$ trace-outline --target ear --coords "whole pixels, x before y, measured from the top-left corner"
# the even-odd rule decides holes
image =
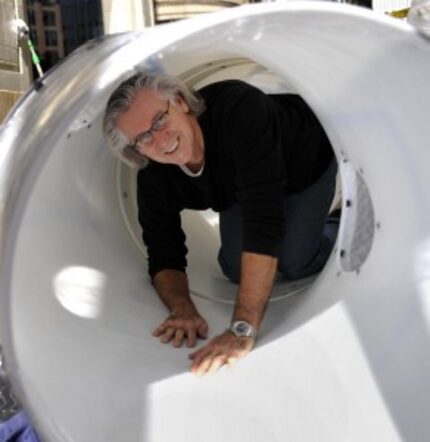
[[[180,94],[178,94],[176,100],[177,103],[180,108],[184,113],[188,113],[190,109],[189,108],[188,104],[186,102]]]

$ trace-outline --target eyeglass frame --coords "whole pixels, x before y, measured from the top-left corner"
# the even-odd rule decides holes
[[[166,127],[167,119],[169,116],[170,104],[170,100],[167,100],[167,109],[154,121],[149,130],[146,131],[140,134],[135,137],[134,142],[129,145],[130,149],[136,151],[139,144],[143,147],[151,144],[154,140],[154,133],[162,130]],[[164,119],[161,127],[156,127],[156,126]],[[142,141],[142,139],[149,136],[148,141]]]

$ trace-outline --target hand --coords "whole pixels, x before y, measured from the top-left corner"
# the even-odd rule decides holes
[[[255,344],[255,339],[251,337],[238,337],[233,333],[227,330],[226,332],[212,339],[208,344],[191,354],[189,358],[193,360],[191,371],[197,375],[201,376],[207,373],[214,373],[221,367],[226,364],[232,365],[237,359],[245,356],[251,351]]]
[[[169,343],[171,340],[174,347],[181,347],[184,340],[186,339],[188,347],[194,347],[198,338],[205,339],[207,338],[208,326],[205,320],[200,316],[196,310],[186,310],[180,310],[173,313],[153,332],[153,336],[160,337],[160,341],[163,343]]]

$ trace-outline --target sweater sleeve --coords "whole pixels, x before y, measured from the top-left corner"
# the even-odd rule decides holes
[[[240,97],[230,115],[230,126],[234,163],[235,161],[237,197],[241,209],[243,228],[243,251],[276,256],[284,233],[284,217],[283,200],[285,196],[285,169],[279,129],[279,118],[273,102],[262,91],[250,86]]]
[[[139,221],[142,228],[142,235],[143,241],[147,248],[148,258],[148,272],[152,279],[156,273],[164,269],[173,269],[185,272],[187,264],[186,258],[187,250],[185,243],[186,238],[181,226],[181,219],[179,210],[175,208],[169,203],[166,183],[144,170],[139,172],[138,179],[137,194]]]

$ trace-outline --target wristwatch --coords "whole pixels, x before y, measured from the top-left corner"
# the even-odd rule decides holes
[[[249,337],[256,338],[257,334],[257,331],[252,325],[245,321],[241,320],[237,321],[235,321],[231,323],[229,330],[233,333],[238,337]]]

